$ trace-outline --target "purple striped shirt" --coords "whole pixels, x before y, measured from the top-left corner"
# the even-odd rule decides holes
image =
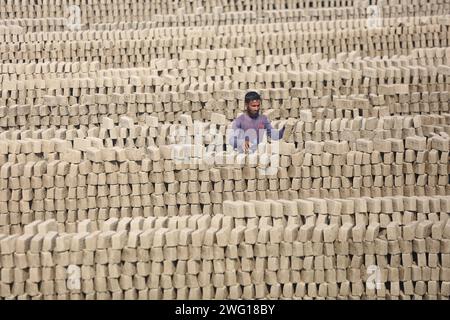
[[[232,133],[229,140],[229,144],[233,146],[234,149],[238,148],[242,153],[242,146],[245,140],[249,140],[251,147],[252,151],[256,150],[256,146],[262,141],[265,133],[273,140],[277,140],[281,139],[285,130],[284,126],[281,130],[277,130],[273,128],[267,116],[259,114],[255,119],[251,117],[246,113],[244,113],[234,120],[232,124]]]

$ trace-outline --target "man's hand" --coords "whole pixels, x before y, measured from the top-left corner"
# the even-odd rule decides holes
[[[245,140],[242,147],[245,153],[248,153],[250,147],[250,143],[249,140]]]

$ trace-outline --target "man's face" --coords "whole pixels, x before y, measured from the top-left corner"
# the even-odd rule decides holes
[[[251,100],[247,105],[247,111],[250,115],[254,115],[253,116],[258,114],[260,107],[260,100]]]

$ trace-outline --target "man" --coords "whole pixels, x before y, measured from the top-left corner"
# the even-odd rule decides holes
[[[282,138],[285,130],[285,126],[279,131],[273,128],[267,116],[259,114],[261,102],[261,96],[256,92],[252,91],[245,94],[245,112],[233,121],[232,128],[232,133],[229,142],[229,144],[242,153],[243,152],[247,153],[256,151],[258,145],[262,140],[265,132],[274,140],[278,140]]]

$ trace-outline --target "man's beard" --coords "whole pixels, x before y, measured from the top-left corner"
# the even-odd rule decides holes
[[[259,110],[253,113],[252,112],[248,110],[248,112],[247,112],[250,117],[253,118],[257,118],[259,115]]]

